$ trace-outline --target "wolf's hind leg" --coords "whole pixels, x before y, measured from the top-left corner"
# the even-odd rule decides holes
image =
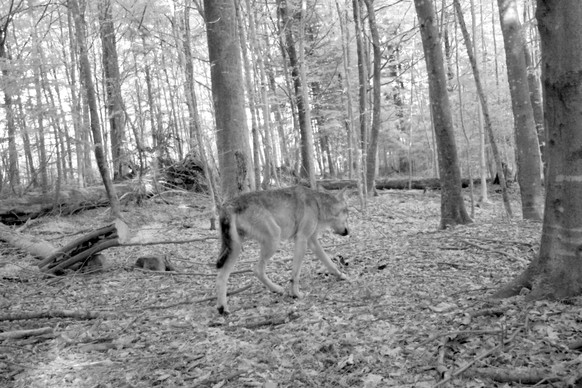
[[[232,250],[229,255],[223,266],[219,269],[216,282],[217,294],[217,309],[220,314],[228,314],[229,312],[227,305],[227,284],[229,276],[233,269],[237,261],[241,251],[241,245],[239,241],[232,240]]]
[[[278,248],[280,239],[279,238],[279,233],[274,233],[275,235],[268,238],[261,242],[260,257],[258,262],[254,269],[254,273],[261,282],[266,285],[268,289],[272,291],[280,294],[284,294],[284,290],[281,286],[274,283],[268,277],[265,272],[266,265],[268,261],[275,253]]]
[[[315,236],[310,238],[309,243],[309,247],[321,262],[323,263],[330,273],[335,275],[342,280],[346,280],[347,276],[340,271],[327,255],[321,246],[319,242]]]

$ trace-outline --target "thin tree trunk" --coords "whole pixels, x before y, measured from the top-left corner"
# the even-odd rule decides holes
[[[248,41],[242,17],[242,6],[240,0],[236,0],[235,5],[239,35],[239,43],[241,48],[242,56],[243,71],[244,83],[246,87],[249,110],[251,114],[251,134],[253,146],[254,174],[256,184],[258,189],[262,187],[261,182],[261,156],[260,154],[262,149],[260,140],[259,127],[257,113],[256,94],[254,86],[255,83],[252,78],[253,72],[251,67],[247,45]]]
[[[461,127],[465,141],[465,151],[467,162],[467,175],[469,179],[471,206],[471,211],[470,215],[473,220],[475,214],[475,204],[474,185],[472,175],[471,163],[470,140],[466,130],[464,116],[464,111],[463,86],[460,78],[461,76],[459,62],[459,45],[456,32],[455,34],[455,56],[456,72],[457,88],[459,103],[459,123]],[[454,30],[456,31],[456,25]]]
[[[274,147],[271,124],[271,114],[269,101],[267,91],[267,78],[260,41],[257,37],[256,27],[256,23],[254,15],[255,10],[253,10],[249,0],[245,0],[247,13],[249,18],[250,41],[250,45],[254,63],[258,66],[257,72],[259,76],[260,94],[260,103],[263,116],[264,132],[265,159],[263,188],[267,188],[270,183],[271,178],[276,175],[274,165],[276,165],[275,155],[273,151]]]
[[[370,32],[372,40],[373,54],[373,71],[372,94],[372,100],[373,104],[372,111],[372,123],[370,133],[370,139],[367,150],[366,167],[366,180],[367,188],[366,190],[368,194],[375,194],[375,186],[374,184],[376,176],[378,139],[380,127],[381,99],[381,53],[380,40],[375,17],[374,0],[364,0],[368,11],[368,20]],[[412,162],[409,159],[409,164]]]
[[[290,11],[295,12],[295,10],[289,8],[287,0],[279,0],[279,10],[282,19],[285,24],[284,30],[285,34],[287,52],[292,70],[291,74],[294,86],[299,122],[301,146],[301,166],[300,175],[304,178],[308,180],[310,186],[315,188],[314,148],[313,139],[313,134],[311,126],[311,114],[309,104],[306,81],[305,68],[301,29],[303,28],[304,8],[303,10],[304,3],[302,0],[302,10],[300,11],[299,36],[299,50],[297,50],[293,30],[295,27],[293,21],[295,17],[289,14]]]
[[[124,172],[128,165],[127,156],[124,145],[126,141],[124,107],[121,92],[121,81],[116,44],[116,36],[113,23],[112,5],[111,0],[99,0],[99,12],[100,32],[103,51],[102,58],[103,64],[107,111],[108,115],[111,138],[111,151],[113,170],[113,180],[119,180],[123,178]]]
[[[85,173],[83,161],[84,159],[84,147],[81,140],[83,131],[81,126],[82,120],[82,114],[77,87],[76,71],[78,64],[76,54],[76,41],[73,30],[74,26],[70,9],[67,6],[67,28],[69,47],[70,66],[65,67],[68,77],[71,100],[71,114],[72,118],[75,143],[75,149],[77,176],[77,184],[81,187],[85,187]]]
[[[28,173],[30,177],[30,184],[34,187],[38,187],[37,174],[35,167],[30,139],[28,125],[27,127],[26,116],[22,104],[20,97],[17,102],[19,113],[19,124],[21,129],[21,133],[23,141],[23,146],[28,169]]]
[[[348,142],[348,173],[350,180],[353,176],[355,171],[358,193],[362,208],[366,205],[363,195],[360,168],[361,158],[358,157],[359,153],[357,150],[359,148],[358,133],[355,128],[355,120],[353,115],[351,79],[350,70],[350,60],[348,47],[349,37],[349,30],[344,27],[344,21],[346,26],[348,17],[347,12],[342,13],[337,1],[336,6],[337,10],[342,38],[342,51],[344,75],[342,79],[345,84],[344,92],[342,93],[342,97],[345,101],[346,111],[345,125]]]
[[[48,189],[48,160],[46,154],[44,119],[44,112],[42,98],[42,86],[41,75],[42,67],[40,51],[41,50],[40,43],[35,23],[32,29],[32,34],[33,66],[33,75],[35,86],[36,112],[38,140],[39,140],[38,148],[39,168],[41,180],[40,184],[42,192],[46,193]],[[29,0],[29,4],[30,10],[34,9],[34,2]]]
[[[68,5],[72,13],[75,23],[77,35],[77,41],[80,52],[79,58],[84,78],[84,85],[86,89],[87,101],[89,106],[91,130],[93,135],[95,150],[95,156],[102,179],[110,202],[111,210],[111,215],[115,218],[121,218],[119,202],[111,180],[105,158],[98,114],[98,110],[96,100],[96,95],[93,83],[86,42],[85,40],[86,34],[86,27],[84,17],[81,13],[77,0],[68,0]]]
[[[211,225],[215,224],[217,204],[216,188],[214,186],[213,174],[209,164],[205,145],[200,124],[198,109],[197,97],[195,92],[194,85],[193,56],[192,58],[190,35],[191,35],[190,24],[190,11],[189,7],[185,7],[183,18],[183,24],[184,28],[183,35],[183,45],[184,53],[186,82],[185,89],[186,98],[189,115],[188,125],[190,137],[190,143],[191,151],[194,147],[193,142],[195,138],[198,146],[198,152],[203,165],[205,178],[206,178],[210,196],[213,204],[213,212],[211,218]]]
[[[16,145],[16,129],[14,117],[13,102],[12,96],[8,88],[4,88],[4,106],[6,117],[6,126],[8,141],[8,180],[11,187],[14,192],[19,191],[20,183],[20,173],[18,157],[18,153]],[[0,61],[11,61],[11,57],[8,51],[7,44],[7,37],[9,25],[12,20],[12,15],[7,15],[4,19],[4,24],[0,26]],[[2,66],[2,75],[3,79],[9,79],[10,73],[8,66]]]
[[[362,189],[364,198],[367,196],[367,185],[366,178],[367,176],[366,167],[367,153],[366,155],[368,141],[367,134],[368,130],[367,109],[367,94],[368,76],[363,38],[361,10],[360,5],[360,0],[353,0],[353,9],[358,62],[359,90],[359,116],[360,134],[359,138],[360,142],[359,147],[361,154],[359,156],[363,162],[361,165],[363,172],[358,171],[357,173],[362,175],[363,181]]]
[[[474,54],[470,37],[465,24],[460,4],[458,0],[454,0],[454,5],[459,19],[459,23],[464,39],[474,76],[477,90],[481,104],[484,120],[486,130],[487,130],[492,151],[495,161],[502,191],[502,196],[505,209],[507,213],[508,217],[512,218],[512,212],[507,191],[507,187],[503,169],[503,166],[493,131],[486,98],[481,82],[479,72]]]
[[[534,62],[528,46],[524,42],[524,54],[527,73],[528,86],[531,104],[532,107],[538,141],[540,148],[540,156],[544,167],[546,163],[544,151],[546,140],[544,125],[544,121],[543,102],[541,88],[538,71]],[[542,176],[545,176],[545,171]]]

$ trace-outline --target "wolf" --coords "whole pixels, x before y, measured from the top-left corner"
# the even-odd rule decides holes
[[[318,232],[329,227],[335,233],[344,237],[349,234],[347,225],[348,209],[344,189],[337,195],[326,192],[318,191],[302,186],[285,188],[246,193],[234,198],[223,205],[219,212],[219,220],[221,239],[221,248],[217,263],[218,273],[216,283],[218,313],[228,315],[227,300],[227,282],[242,249],[242,242],[246,239],[251,239],[260,243],[260,257],[253,271],[260,281],[270,290],[284,295],[284,288],[270,280],[265,273],[266,264],[278,249],[281,240],[288,239],[295,241],[291,279],[291,296],[302,298],[299,288],[300,269],[308,246],[330,272],[344,281],[348,277],[341,272],[325,253],[318,240]]]

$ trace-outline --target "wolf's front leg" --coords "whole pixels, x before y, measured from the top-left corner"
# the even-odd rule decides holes
[[[325,266],[331,274],[333,274],[339,278],[339,279],[346,280],[349,278],[345,274],[340,271],[327,255],[321,246],[315,235],[309,241],[309,247],[318,258]]]
[[[303,294],[299,290],[299,282],[301,267],[306,252],[307,246],[307,240],[303,237],[297,236],[295,242],[292,273],[291,286],[291,295],[297,298],[302,298]]]

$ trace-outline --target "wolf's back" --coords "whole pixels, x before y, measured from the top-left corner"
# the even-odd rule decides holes
[[[231,214],[223,208],[220,213],[219,220],[219,224],[221,235],[221,250],[217,261],[216,266],[219,269],[223,267],[232,251],[232,237],[230,232],[232,219]]]

